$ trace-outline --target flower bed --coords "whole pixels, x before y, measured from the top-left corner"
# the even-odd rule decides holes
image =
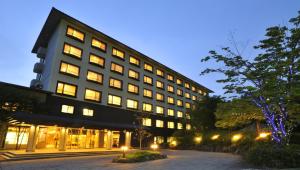
[[[124,158],[121,156],[114,159],[113,160],[114,163],[129,163],[142,162],[154,160],[160,159],[164,159],[167,158],[167,155],[161,154],[160,152],[148,151],[137,151],[139,152],[130,153],[126,154],[125,158]]]

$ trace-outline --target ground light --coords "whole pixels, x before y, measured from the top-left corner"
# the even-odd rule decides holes
[[[126,146],[122,146],[121,149],[123,153],[123,156],[121,157],[125,158],[125,153],[128,149],[128,147]]]
[[[199,144],[200,142],[201,144],[202,139],[201,135],[200,137],[195,137],[194,139],[195,143]]]
[[[269,132],[263,132],[259,133],[259,134],[256,138],[256,140],[268,138],[267,137],[270,135],[272,134]]]
[[[211,139],[212,140],[216,140],[221,136],[218,134],[216,134],[212,136]]]
[[[151,145],[150,148],[154,150],[154,151],[158,149],[158,145],[155,143]]]
[[[242,134],[236,134],[232,136],[231,140],[232,142],[236,142],[240,140],[242,138]]]
[[[170,144],[171,146],[172,147],[176,147],[177,145],[177,143],[174,139],[173,142],[172,140]]]

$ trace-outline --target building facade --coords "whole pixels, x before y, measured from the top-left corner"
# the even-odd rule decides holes
[[[188,111],[193,108],[193,103],[212,91],[196,82],[139,52],[91,27],[53,8],[48,17],[32,50],[39,58],[39,62],[34,65],[34,72],[38,74],[31,82],[31,88],[47,92],[44,103],[50,107],[44,116],[56,116],[47,122],[47,117],[39,118],[46,120],[33,122],[24,120],[25,124],[29,124],[27,136],[23,145],[27,148],[30,142],[32,147],[27,150],[34,150],[34,147],[41,148],[56,148],[62,150],[74,148],[117,147],[121,145],[135,146],[134,132],[139,124],[139,116],[143,117],[140,121],[151,134],[148,142],[166,143],[171,140],[172,133],[177,129],[186,130],[191,129],[190,118]],[[48,144],[38,141],[41,133],[45,141],[53,141]],[[9,133],[12,137],[17,128]],[[30,133],[38,133],[34,138]],[[17,114],[14,119],[21,119]]]

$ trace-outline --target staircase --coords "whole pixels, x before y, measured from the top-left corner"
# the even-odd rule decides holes
[[[41,153],[23,154],[17,154],[10,152],[0,152],[0,157],[5,158],[1,160],[0,161],[16,161],[25,160],[42,159],[55,158],[72,157],[91,156],[110,155],[116,154],[120,154],[122,152],[118,151],[91,151],[89,152],[66,152],[48,153]]]

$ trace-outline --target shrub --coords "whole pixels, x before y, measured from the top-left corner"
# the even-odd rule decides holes
[[[295,149],[295,146],[284,146],[280,147],[276,145],[268,143],[258,143],[253,147],[245,154],[245,158],[248,162],[253,164],[257,166],[267,167],[274,168],[289,168],[300,167],[300,161],[299,146],[298,149]]]
[[[148,151],[137,151],[139,152],[130,153],[125,156],[125,158],[121,157],[120,157],[113,159],[113,162],[118,163],[130,163],[141,162],[148,161],[152,160],[163,159],[167,158],[167,155],[161,154],[160,152]]]

